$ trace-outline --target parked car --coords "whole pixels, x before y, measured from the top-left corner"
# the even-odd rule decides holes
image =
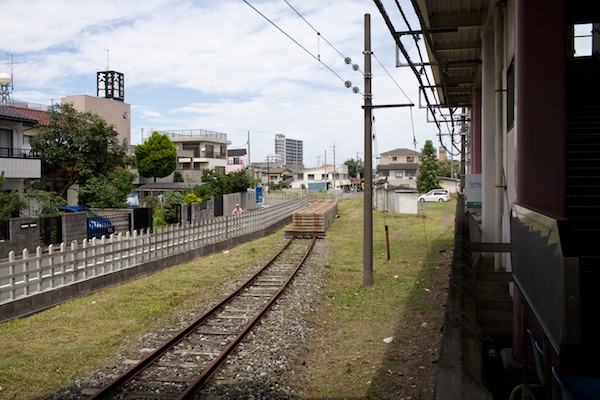
[[[434,189],[418,197],[419,202],[439,202],[450,201],[451,197],[449,190],[445,189]]]
[[[66,213],[85,212],[87,216],[88,226],[88,237],[94,237],[109,236],[115,232],[115,228],[111,221],[98,215],[92,210],[86,207],[76,206],[56,206],[51,208]]]

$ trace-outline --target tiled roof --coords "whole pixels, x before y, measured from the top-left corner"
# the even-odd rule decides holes
[[[11,107],[5,106],[0,106],[0,118],[5,119],[27,123],[32,125],[37,123],[37,119],[34,118],[26,114],[20,112],[16,110]]]
[[[421,155],[421,153],[405,148],[399,148],[397,149],[391,150],[386,152],[380,153],[380,156],[405,155],[412,156],[417,155]]]
[[[22,114],[28,115],[36,120],[38,124],[44,126],[48,126],[50,122],[49,113],[45,111],[27,108],[25,107],[11,106],[7,106],[10,108]]]

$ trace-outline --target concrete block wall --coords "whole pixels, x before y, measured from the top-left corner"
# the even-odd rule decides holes
[[[77,213],[67,213],[63,214],[61,219],[62,223],[62,241],[65,243],[71,243],[72,241],[76,241],[80,242],[84,239],[87,239],[87,215],[83,212],[79,212]]]
[[[35,248],[40,245],[40,236],[39,219],[37,218],[27,217],[29,218],[13,218],[9,220],[10,241],[0,242],[0,257],[4,258],[7,257],[10,251],[20,251],[26,248],[30,251],[35,251]]]

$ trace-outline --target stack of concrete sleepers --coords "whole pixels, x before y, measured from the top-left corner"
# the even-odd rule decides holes
[[[292,226],[291,230],[285,232],[286,236],[303,237],[311,237],[315,236],[320,237],[325,236],[325,231],[337,214],[337,201],[334,199],[327,199],[317,201],[293,213],[292,218]]]

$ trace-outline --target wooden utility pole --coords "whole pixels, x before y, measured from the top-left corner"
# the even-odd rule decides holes
[[[365,91],[364,98],[364,158],[365,162],[364,171],[364,227],[363,264],[363,284],[370,287],[373,283],[373,243],[372,220],[373,217],[372,206],[372,113],[371,78],[371,48],[370,25],[370,14],[365,14],[364,19],[364,64],[365,68],[364,79],[364,87]]]

